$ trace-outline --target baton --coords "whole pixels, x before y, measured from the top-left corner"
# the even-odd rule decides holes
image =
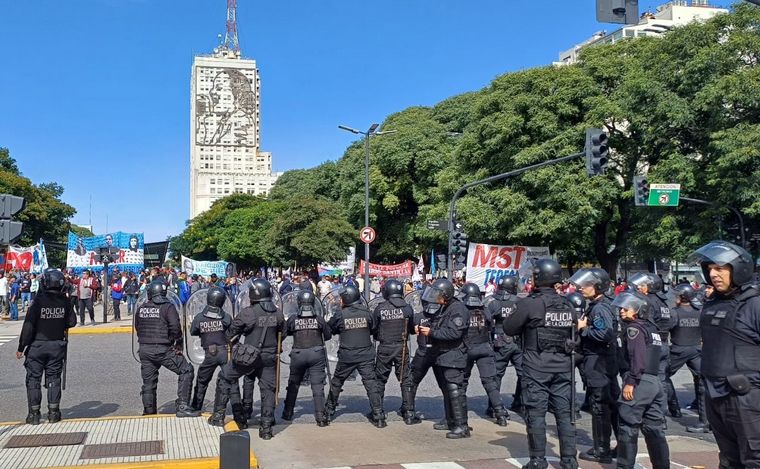
[[[400,384],[403,384],[404,376],[404,369],[406,354],[406,352],[408,341],[407,329],[408,325],[408,318],[404,318],[404,327],[402,333],[402,341],[403,339],[401,355],[400,374]]]
[[[275,401],[275,406],[276,408],[279,402],[280,381],[281,373],[280,360],[282,337],[282,332],[278,331],[277,345],[276,366],[276,378]]]
[[[570,392],[571,408],[571,425],[576,426],[576,400],[575,359],[575,352],[576,330],[577,323],[575,319],[573,321],[571,332],[571,338],[572,346],[570,354],[571,357],[570,376],[571,394]]]
[[[324,337],[324,332],[322,331],[321,337],[324,355],[325,361],[326,371],[328,379],[328,385],[329,385],[332,379],[332,375],[330,370],[328,354],[327,355],[326,345]]]
[[[64,341],[65,343],[64,348],[64,352],[62,372],[62,383],[61,381],[62,390],[66,390],[67,366],[67,360],[68,338],[68,331],[67,328],[64,332]]]

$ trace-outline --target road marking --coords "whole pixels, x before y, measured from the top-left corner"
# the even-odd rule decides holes
[[[15,340],[18,339],[18,335],[0,335],[0,346],[4,344]]]

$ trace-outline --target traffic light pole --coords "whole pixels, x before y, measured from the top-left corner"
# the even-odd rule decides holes
[[[452,244],[452,234],[455,228],[456,210],[456,203],[465,191],[477,186],[501,180],[520,175],[528,171],[569,161],[584,156],[586,152],[581,152],[566,156],[546,161],[493,176],[466,184],[458,189],[454,195],[450,203],[448,227],[449,228],[448,245],[448,250],[447,277],[451,279],[453,276],[452,254],[451,250]]]
[[[741,245],[742,248],[746,248],[745,234],[744,227],[744,222],[743,217],[740,212],[736,209],[732,207],[718,203],[705,200],[686,197],[681,196],[679,200],[695,203],[708,205],[722,207],[726,208],[734,213],[738,219],[739,225]]]

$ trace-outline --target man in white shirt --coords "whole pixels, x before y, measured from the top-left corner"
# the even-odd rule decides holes
[[[93,296],[93,280],[90,276],[90,270],[85,270],[82,275],[77,288],[79,301],[80,325],[84,325],[85,317],[85,309],[88,310],[91,322],[91,326],[95,324],[94,315]]]
[[[319,297],[322,298],[326,295],[331,291],[332,285],[330,280],[330,276],[325,275],[318,283],[319,293]]]
[[[9,314],[8,306],[9,308],[8,299],[8,284],[6,276],[4,271],[0,270],[0,314],[7,317]]]

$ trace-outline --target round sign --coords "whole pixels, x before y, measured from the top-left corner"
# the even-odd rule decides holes
[[[371,227],[368,226],[361,229],[360,234],[360,240],[366,244],[370,244],[376,239],[376,234],[375,230]]]
[[[659,196],[659,201],[660,205],[664,205],[668,204],[669,200],[669,195],[666,193],[664,193]]]

